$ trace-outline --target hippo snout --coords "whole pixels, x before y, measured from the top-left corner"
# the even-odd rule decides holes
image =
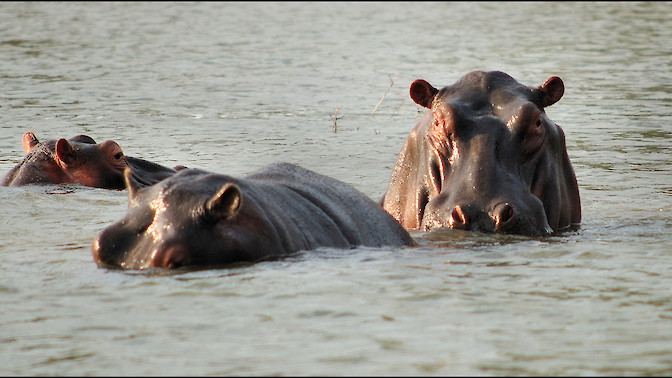
[[[453,206],[447,218],[447,225],[451,228],[456,229],[487,232],[496,232],[499,223],[508,221],[510,219],[504,219],[505,216],[512,217],[513,215],[502,209],[501,214],[497,215],[488,213],[471,204],[460,204]],[[427,218],[435,218],[433,214],[427,214]],[[439,222],[435,219],[434,224]]]
[[[105,265],[109,266],[114,265],[109,261],[105,261],[104,257],[101,254],[100,238],[97,238],[93,240],[91,247],[92,255],[95,263],[99,265]]]
[[[91,247],[91,251],[94,261],[100,266],[115,268],[124,268],[124,263],[123,262],[125,258],[131,242],[126,238],[120,238],[116,230],[102,230],[92,242]]]
[[[552,230],[548,223],[542,205],[537,209],[533,208],[528,210],[524,210],[507,202],[503,202],[496,205],[490,213],[490,215],[494,221],[496,232],[505,233],[520,234],[532,236],[542,236],[550,234]]]
[[[515,209],[508,203],[504,202],[496,205],[489,214],[483,214],[478,210],[473,210],[474,206],[466,206],[456,205],[453,209],[448,220],[449,225],[453,228],[466,229],[470,229],[474,226],[481,226],[477,228],[489,229],[491,221],[494,228],[492,231],[507,232],[515,222]],[[489,220],[485,215],[489,215]],[[479,218],[485,218],[482,220]]]
[[[459,204],[445,207],[445,212],[440,208],[426,212],[422,228],[427,229],[446,226],[455,229],[474,231],[516,234],[532,236],[543,236],[552,232],[542,208],[535,209],[507,202],[499,202],[488,210],[484,207],[473,204]]]

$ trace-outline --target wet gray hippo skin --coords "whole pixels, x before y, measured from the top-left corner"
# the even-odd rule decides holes
[[[130,166],[133,175],[141,185],[151,185],[176,173],[176,170],[138,158],[125,156],[120,146],[115,141],[108,141],[98,144],[90,137],[85,135],[79,135],[69,139],[48,140],[41,143],[32,132],[26,132],[23,137],[23,147],[26,154],[25,158],[5,175],[0,184],[4,186],[20,186],[32,184],[51,184],[78,183],[90,187],[125,190],[124,175],[124,169]],[[179,169],[184,167],[175,167]]]
[[[429,110],[410,133],[399,155],[386,192],[382,200],[383,207],[408,229],[428,230],[441,227],[536,236],[578,227],[581,219],[580,197],[574,172],[566,151],[565,138],[562,129],[548,118],[543,108],[558,102],[564,93],[564,84],[560,78],[552,77],[537,88],[524,86],[505,73],[474,71],[464,76],[452,85],[437,89],[424,80],[417,80],[411,84],[410,95],[415,102]]]
[[[196,169],[186,169],[150,187],[140,188],[130,175],[125,176],[130,203],[126,215],[119,221],[102,230],[91,245],[94,261],[101,267],[132,269],[192,267],[196,268],[213,267],[244,261],[254,261],[320,247],[351,248],[359,245],[376,247],[383,246],[409,246],[415,244],[405,229],[376,203],[349,185],[288,163],[280,163],[267,166],[242,178],[237,178]]]

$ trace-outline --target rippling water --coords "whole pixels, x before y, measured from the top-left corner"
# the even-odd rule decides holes
[[[408,98],[408,85],[418,77],[442,87],[473,70],[502,70],[527,85],[538,85],[555,74],[565,81],[565,97],[546,111],[564,130],[582,195],[583,227],[577,232],[542,239],[451,231],[414,234],[421,246],[408,249],[325,249],[280,260],[223,269],[174,274],[109,271],[95,266],[88,247],[96,233],[125,214],[126,193],[73,186],[0,188],[0,374],[9,375],[667,375],[672,374],[672,156],[672,4],[668,3],[193,3],[4,3],[0,3],[0,173],[22,160],[21,135],[30,130],[43,140],[87,133],[99,142],[113,138],[128,154],[168,165],[181,164],[239,176],[276,161],[289,161],[348,182],[376,200],[384,193],[397,154],[421,110]]]

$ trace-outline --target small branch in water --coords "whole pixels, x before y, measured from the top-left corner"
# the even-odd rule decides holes
[[[378,103],[374,109],[371,115],[372,116],[374,115],[378,108],[381,103],[382,103],[386,96],[389,91],[394,84],[396,79],[397,79],[399,75],[400,74],[396,73],[394,79],[392,79],[392,75],[388,75],[390,78],[391,83],[390,84],[379,102]]]
[[[335,110],[334,114],[330,115],[331,120],[332,118],[333,124],[333,132],[335,133],[338,131],[337,120],[344,118],[341,115],[339,118],[338,113],[340,107],[337,107]]]

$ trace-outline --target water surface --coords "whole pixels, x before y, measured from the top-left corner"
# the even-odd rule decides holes
[[[87,133],[99,142],[113,138],[128,154],[171,166],[179,164],[240,176],[273,162],[286,160],[345,181],[376,200],[383,194],[400,147],[422,111],[408,96],[409,83],[421,77],[439,88],[474,70],[500,70],[533,87],[556,75],[566,82],[564,98],[546,111],[563,128],[582,196],[583,224],[579,231],[542,239],[451,231],[414,234],[421,246],[403,249],[325,249],[280,260],[222,269],[173,274],[99,269],[92,261],[90,244],[96,233],[125,214],[127,193],[74,186],[0,188],[0,373],[7,375],[668,375],[672,373],[672,121],[672,3],[181,3],[0,3],[0,8],[0,172],[4,173],[22,159],[21,135],[30,130],[43,140]]]

